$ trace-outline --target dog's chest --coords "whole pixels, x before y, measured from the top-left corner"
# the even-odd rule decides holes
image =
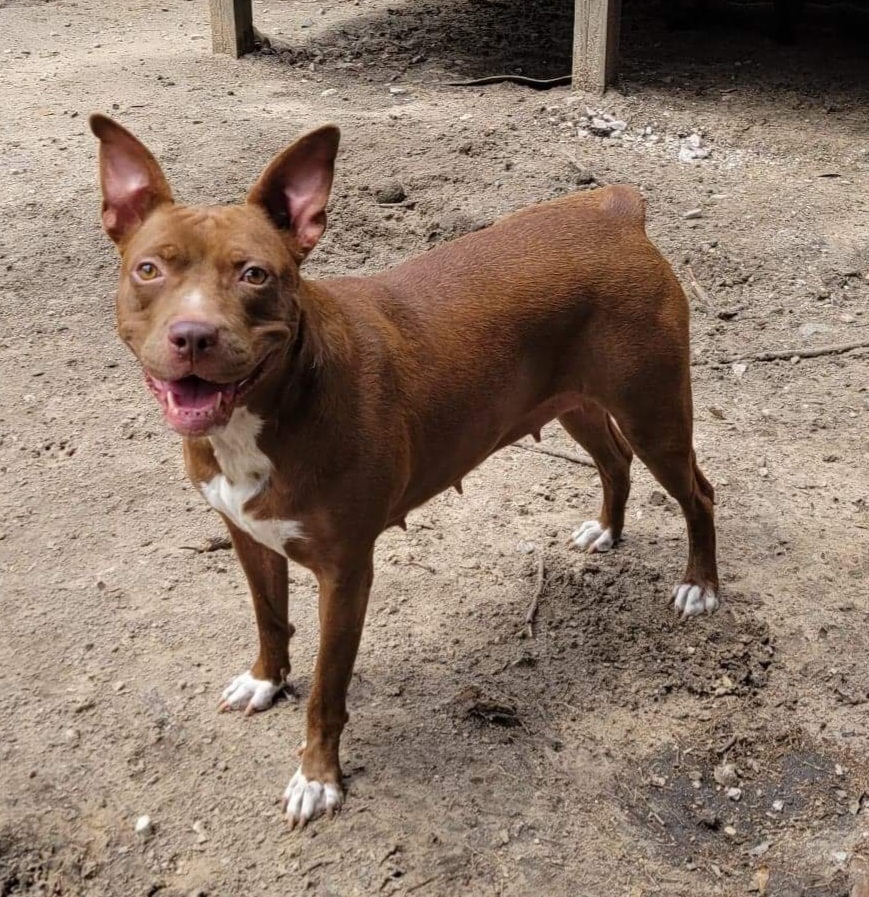
[[[221,471],[208,481],[200,483],[202,494],[211,506],[231,520],[236,526],[262,545],[286,556],[285,545],[288,540],[303,538],[302,526],[298,521],[285,519],[270,519],[257,517],[247,509],[249,503],[267,488],[272,465],[268,457],[258,448],[257,439],[263,421],[245,408],[236,408],[226,428],[219,434],[210,437],[214,454]]]

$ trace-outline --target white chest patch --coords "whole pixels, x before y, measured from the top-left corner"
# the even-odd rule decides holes
[[[266,488],[272,466],[270,460],[258,447],[257,438],[262,426],[262,419],[243,407],[235,408],[227,426],[219,433],[209,437],[217,461],[222,471],[209,481],[200,484],[200,489],[209,504],[258,542],[286,557],[285,544],[288,540],[304,538],[301,523],[293,520],[256,518],[245,510],[248,503]]]

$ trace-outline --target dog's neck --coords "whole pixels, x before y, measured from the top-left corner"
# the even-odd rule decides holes
[[[350,321],[328,291],[302,280],[298,296],[299,315],[294,337],[275,368],[251,394],[247,403],[235,409],[226,427],[208,437],[221,471],[231,483],[241,486],[264,488],[275,466],[268,455],[260,446],[260,436],[265,447],[279,432],[282,441],[298,432],[320,400],[327,382],[352,378],[353,348]],[[352,387],[341,392],[346,396],[353,395]],[[314,417],[320,419],[320,414],[314,410]],[[320,430],[325,422],[320,420]]]

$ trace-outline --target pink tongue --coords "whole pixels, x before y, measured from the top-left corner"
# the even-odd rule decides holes
[[[198,410],[212,407],[215,403],[217,395],[220,391],[220,386],[201,379],[197,377],[189,377],[169,383],[169,386],[177,407],[188,410]]]

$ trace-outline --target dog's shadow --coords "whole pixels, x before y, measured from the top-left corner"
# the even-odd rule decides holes
[[[468,599],[442,611],[439,625],[425,626],[424,604],[444,588],[435,583],[406,603],[375,609],[347,699],[351,717],[344,750],[349,782],[372,787],[388,774],[391,788],[418,794],[435,770],[446,776],[456,761],[457,744],[470,751],[468,763],[490,764],[493,752],[507,762],[544,744],[559,745],[577,714],[603,722],[614,709],[639,710],[676,697],[699,700],[730,695],[750,701],[765,688],[775,651],[768,629],[742,596],[728,593],[721,612],[680,623],[673,611],[667,583],[678,576],[677,559],[663,575],[658,560],[634,557],[629,544],[610,554],[580,559],[568,549],[548,553],[533,638],[528,636],[525,615],[536,584],[536,567],[529,558],[506,560],[503,589],[483,586],[489,571],[481,571],[457,590]],[[374,589],[401,590],[406,568],[394,583],[381,581]],[[299,682],[299,694],[306,699],[310,680],[306,677]],[[403,588],[419,592],[413,583]]]

